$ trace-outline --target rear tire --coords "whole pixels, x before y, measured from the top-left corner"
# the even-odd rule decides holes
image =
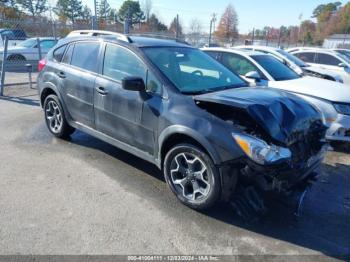
[[[175,146],[167,152],[164,162],[163,170],[166,182],[172,191],[182,203],[196,210],[203,210],[208,209],[214,205],[219,200],[221,189],[220,176],[218,170],[209,156],[200,148],[191,144],[180,144]]]
[[[70,136],[75,130],[74,128],[69,125],[67,121],[64,113],[63,108],[57,96],[52,94],[52,95],[47,96],[44,102],[44,107],[45,121],[48,128],[51,133],[55,136],[59,138],[66,138]]]

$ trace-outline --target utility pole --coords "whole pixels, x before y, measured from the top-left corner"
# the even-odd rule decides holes
[[[92,18],[92,29],[94,30],[98,29],[97,26],[97,4],[96,0],[94,0],[94,16]]]
[[[281,26],[279,30],[278,43],[278,48],[280,48],[281,36],[281,31],[282,27]]]
[[[254,45],[255,37],[255,28],[253,28],[252,35],[251,44]]]
[[[267,28],[266,35],[266,46],[268,46],[269,42],[269,38],[270,28]]]
[[[129,5],[127,12],[127,14],[124,24],[124,34],[129,34],[129,30],[131,22],[131,10]]]
[[[180,38],[179,37],[179,16],[177,13],[176,20],[176,39]]]
[[[210,21],[210,26],[209,39],[208,44],[210,48],[212,36],[212,33],[213,27],[215,31],[216,14],[214,13],[213,12],[212,17]]]

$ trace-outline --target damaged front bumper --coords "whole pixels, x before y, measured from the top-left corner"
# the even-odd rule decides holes
[[[327,131],[326,135],[326,139],[330,141],[339,141],[350,142],[350,116],[346,115],[338,114],[337,119],[332,123]]]
[[[269,206],[278,203],[283,203],[284,206],[291,208],[292,213],[298,216],[307,190],[317,178],[318,170],[328,148],[328,144],[325,144],[318,153],[312,156],[306,161],[299,163],[286,162],[276,165],[265,166],[257,164],[249,159],[242,159],[239,164],[235,163],[235,167],[240,166],[238,174],[237,180],[234,180],[234,189],[231,193],[228,202],[233,206],[236,213],[246,219],[250,220],[257,217],[267,211]],[[236,177],[227,173],[224,177]],[[222,170],[227,172],[231,169],[227,168]],[[229,188],[226,184],[226,189],[229,190]]]
[[[315,155],[312,156],[306,161],[298,163],[289,162],[285,162],[278,165],[264,166],[259,165],[250,160],[249,159],[245,160],[246,165],[241,171],[241,178],[246,182],[251,182],[255,185],[258,185],[261,190],[266,191],[287,192],[293,189],[293,187],[300,185],[304,181],[308,180],[308,178],[314,178],[315,174],[323,159],[328,148],[328,145],[324,145],[320,151]],[[257,183],[257,181],[262,181],[262,178],[264,178],[262,183]]]

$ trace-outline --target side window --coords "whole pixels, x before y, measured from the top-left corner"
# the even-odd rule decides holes
[[[219,52],[213,51],[206,51],[204,52],[213,58],[217,60],[219,60]]]
[[[40,42],[40,47],[43,49],[49,49],[53,47],[56,43],[56,41],[52,40],[45,40]]]
[[[317,64],[330,65],[334,66],[338,66],[341,62],[340,60],[333,56],[328,54],[318,53],[317,55],[316,62]]]
[[[297,57],[303,61],[307,63],[315,63],[315,53],[309,52],[301,52],[303,53],[299,53],[293,54]]]
[[[154,93],[160,95],[162,95],[162,85],[151,71],[148,70],[147,73],[147,79],[146,88],[147,92]]]
[[[62,58],[64,54],[65,48],[66,50],[66,45],[62,46],[56,49],[53,53],[53,59],[57,62],[61,62]]]
[[[93,72],[97,72],[98,56],[99,55],[100,43],[94,42],[80,42],[75,44],[75,45],[71,62],[71,65]]]
[[[243,76],[249,72],[253,71],[257,71],[259,74],[259,70],[249,61],[243,57],[236,55],[228,53],[224,53],[222,56],[222,63],[233,72]]]
[[[74,44],[71,44],[67,49],[67,50],[64,55],[62,61],[62,63],[69,64],[70,64],[73,52],[74,46]]]
[[[146,68],[143,62],[134,54],[130,51],[122,47],[110,44],[107,44],[105,52],[103,70],[103,75],[107,76],[120,82],[124,78],[129,76],[133,76],[142,77],[145,81],[146,77]]]

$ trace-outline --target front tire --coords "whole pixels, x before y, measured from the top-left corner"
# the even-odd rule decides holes
[[[182,203],[196,210],[203,210],[208,209],[214,205],[219,199],[221,190],[220,176],[218,170],[209,156],[199,147],[189,144],[180,144],[170,149],[166,155],[163,168],[165,179],[171,190]]]
[[[44,107],[45,121],[48,128],[51,133],[55,136],[59,138],[66,138],[70,136],[75,130],[73,127],[69,126],[69,125],[64,114],[64,112],[61,104],[57,96],[55,95],[50,95],[45,99],[44,103]]]

